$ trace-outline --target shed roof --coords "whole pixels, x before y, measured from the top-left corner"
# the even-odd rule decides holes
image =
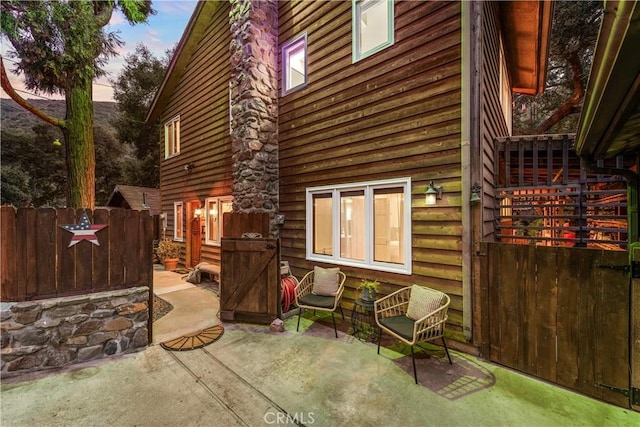
[[[161,212],[160,190],[156,188],[121,185],[117,185],[114,190],[109,199],[106,206],[118,207],[122,207],[134,210],[149,210],[150,215],[159,215]]]

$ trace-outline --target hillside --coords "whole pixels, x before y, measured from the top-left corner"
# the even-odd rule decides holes
[[[0,127],[3,131],[15,134],[30,134],[34,125],[38,124],[45,123],[33,115],[20,106],[14,100],[2,98],[0,101]],[[115,130],[111,123],[118,115],[117,103],[113,102],[94,102],[94,120],[96,124],[101,126],[111,133],[115,135]],[[59,100],[27,99],[29,102],[51,115],[58,118],[64,118],[65,114],[65,100]]]

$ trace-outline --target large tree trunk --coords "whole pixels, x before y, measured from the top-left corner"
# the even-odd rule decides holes
[[[87,78],[81,86],[68,88],[66,92],[66,126],[63,130],[65,140],[68,177],[67,202],[69,207],[94,209],[95,205],[95,157],[93,123],[92,80]]]

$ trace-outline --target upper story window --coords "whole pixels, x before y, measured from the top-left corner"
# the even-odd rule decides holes
[[[393,0],[352,0],[352,17],[353,63],[362,59],[386,48],[394,44],[394,5]]]
[[[183,202],[174,202],[174,240],[179,241],[184,241],[184,230],[183,226],[184,220],[184,207]]]
[[[502,41],[500,43],[499,55],[500,81],[500,100],[504,117],[509,135],[512,135],[512,93],[508,69]]]
[[[282,48],[282,96],[294,91],[303,87],[307,84],[307,35],[305,33],[284,44]]]
[[[206,224],[205,228],[206,232],[205,237],[205,243],[208,245],[219,245],[221,240],[223,228],[223,213],[232,212],[232,197],[213,197],[205,199],[206,219]]]
[[[181,117],[177,116],[165,123],[164,127],[165,131],[165,159],[177,154],[180,152],[180,118]]]
[[[307,238],[306,245],[307,259],[314,261],[359,267],[405,274],[411,274],[411,182],[409,178],[368,182],[337,186],[308,188],[306,194],[307,216],[306,220]]]

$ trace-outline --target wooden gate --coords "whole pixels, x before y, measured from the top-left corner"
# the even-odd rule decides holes
[[[280,315],[280,279],[279,240],[271,238],[246,239],[223,238],[221,245],[221,291],[220,295],[221,315],[222,320],[233,320],[268,324]]]
[[[482,348],[484,356],[495,362],[605,401],[624,407],[630,406],[630,298],[629,261],[627,252],[498,243],[482,243],[482,282],[486,317],[483,319]]]

